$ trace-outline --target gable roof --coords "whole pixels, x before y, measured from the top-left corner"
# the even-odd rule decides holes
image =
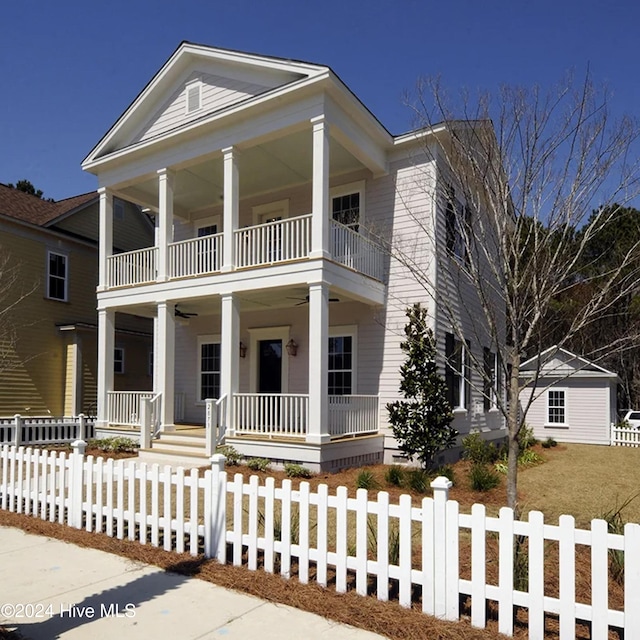
[[[61,217],[67,215],[97,199],[99,195],[95,191],[75,196],[56,202],[51,202],[0,183],[0,215],[43,227],[48,227]]]
[[[577,355],[561,347],[555,345],[526,361],[520,367],[521,373],[534,372],[539,368],[541,377],[558,377],[565,378],[569,376],[588,377],[603,377],[618,378],[617,374],[608,370],[585,358]]]

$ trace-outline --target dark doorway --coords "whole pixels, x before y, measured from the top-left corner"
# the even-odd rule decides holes
[[[282,340],[269,339],[259,341],[258,385],[258,393],[280,394],[282,391]]]

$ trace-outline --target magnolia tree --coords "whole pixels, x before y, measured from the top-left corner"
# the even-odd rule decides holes
[[[436,360],[437,352],[432,332],[427,326],[427,310],[416,304],[407,310],[408,322],[404,329],[406,338],[399,346],[406,355],[406,359],[400,370],[401,376],[400,390],[405,399],[386,404],[392,430],[401,450],[411,458],[417,458],[426,470],[438,452],[448,449],[455,443],[457,431],[450,426],[454,416],[447,398],[447,390],[445,381],[439,373]]]
[[[636,292],[640,266],[638,241],[628,244],[606,268],[596,268],[602,256],[588,254],[591,269],[584,271],[587,248],[615,222],[618,209],[638,192],[638,168],[631,149],[639,133],[633,121],[627,118],[613,120],[607,108],[607,95],[596,89],[588,78],[578,87],[569,81],[552,90],[504,88],[497,96],[484,95],[474,101],[464,95],[454,111],[437,82],[422,82],[412,104],[424,133],[424,152],[436,165],[436,228],[446,240],[446,250],[436,252],[437,270],[413,261],[415,243],[434,241],[433,237],[395,241],[389,249],[434,299],[439,319],[448,324],[460,343],[473,337],[496,353],[496,369],[488,365],[483,355],[470,350],[468,384],[479,386],[504,418],[508,431],[508,505],[516,508],[518,439],[532,401],[541,393],[538,382],[544,362],[521,376],[521,363],[554,343],[564,347],[594,322],[614,313],[620,300]],[[637,344],[637,335],[617,335],[581,355],[597,361],[605,354]],[[564,296],[581,300],[564,319],[561,334],[553,321],[555,307]],[[433,234],[434,224],[422,219],[423,212],[410,213],[424,234]],[[532,394],[521,404],[520,392],[524,385],[532,388]],[[433,193],[433,181],[423,187]],[[442,295],[447,286],[452,295]],[[432,279],[438,273],[438,287]]]

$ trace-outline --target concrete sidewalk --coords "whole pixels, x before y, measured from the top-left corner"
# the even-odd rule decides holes
[[[170,573],[111,554],[25,533],[18,529],[0,527],[0,626],[15,627],[25,637],[34,640],[70,639],[159,638],[175,638],[181,640],[221,638],[315,640],[376,640],[382,636],[330,621],[316,615],[285,606],[271,603],[199,580]]]

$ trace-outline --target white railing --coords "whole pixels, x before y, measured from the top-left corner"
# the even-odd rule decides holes
[[[235,231],[235,258],[236,266],[240,268],[262,265],[303,258],[308,256],[311,246],[311,214],[248,227]]]
[[[512,509],[502,507],[497,517],[487,516],[485,506],[476,503],[469,513],[461,513],[457,502],[448,500],[449,481],[441,477],[432,482],[433,496],[417,501],[404,494],[393,504],[387,492],[377,492],[373,500],[365,489],[358,489],[354,499],[345,486],[330,494],[325,484],[313,491],[306,481],[294,489],[290,479],[276,486],[274,478],[245,480],[241,473],[228,480],[222,455],[213,457],[212,466],[200,478],[197,469],[190,471],[83,456],[84,443],[77,443],[72,454],[0,446],[0,508],[113,536],[196,556],[201,552],[223,564],[232,563],[296,578],[303,584],[313,580],[325,588],[331,580],[338,594],[353,589],[365,598],[373,586],[378,600],[396,599],[403,608],[420,607],[424,613],[454,622],[466,613],[459,608],[464,599],[470,608],[470,624],[485,629],[489,607],[497,612],[499,632],[512,637],[516,615],[520,624],[528,624],[528,638],[544,638],[546,616],[556,617],[560,640],[574,640],[578,623],[589,638],[606,639],[612,633],[630,639],[640,637],[640,524],[626,523],[623,534],[610,534],[605,520],[592,520],[590,529],[576,529],[573,516],[561,515],[557,524],[546,524],[542,512],[530,511],[527,521],[515,519]],[[614,573],[609,563],[613,553],[624,570]],[[514,580],[515,565],[526,567],[519,584]]]
[[[108,396],[107,421],[111,424],[129,426],[139,426],[141,416],[140,403],[143,398],[150,399],[154,397],[154,393],[150,391],[109,391]]]
[[[329,399],[329,433],[333,436],[350,436],[378,432],[378,423],[379,409],[378,396],[358,395],[331,395]]]
[[[640,447],[640,430],[629,428],[617,427],[614,423],[611,426],[611,446],[621,446]]]
[[[308,418],[308,406],[309,396],[305,394],[273,394],[244,393],[233,395],[234,411],[234,434],[303,437],[307,434]]]
[[[215,399],[205,399],[205,405],[206,409],[205,416],[205,441],[206,455],[209,456],[213,455],[217,446],[224,443],[227,426],[227,397],[225,393],[221,398]]]
[[[140,398],[140,417],[139,421],[140,427],[140,449],[148,449],[151,445],[151,439],[157,436],[161,429],[161,418],[162,394],[159,393],[153,396]]]
[[[211,274],[221,270],[223,234],[219,233],[169,244],[169,278],[176,278]]]
[[[0,418],[0,444],[31,445],[56,444],[69,443],[79,439],[88,439],[94,437],[94,420],[81,414],[76,417],[54,417],[50,416],[38,417],[24,417],[17,415],[10,418]]]
[[[148,283],[156,281],[157,273],[157,247],[149,247],[142,249],[108,256],[107,261],[107,286],[111,287],[115,287]]]
[[[384,279],[384,253],[381,247],[363,235],[336,221],[331,220],[330,251],[333,260],[341,264],[380,281]]]

